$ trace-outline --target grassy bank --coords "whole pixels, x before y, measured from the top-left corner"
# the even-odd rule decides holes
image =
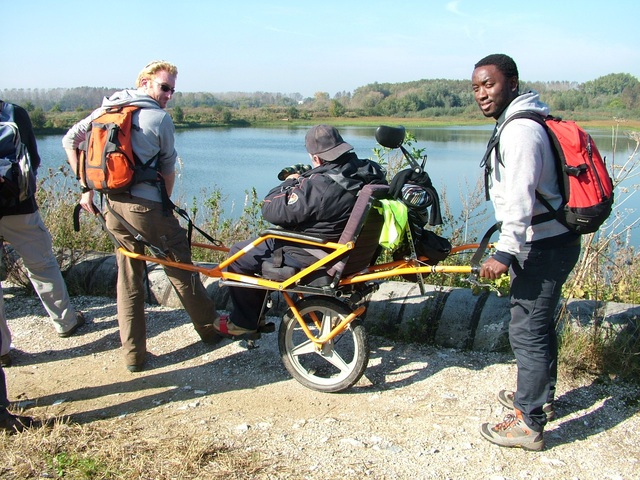
[[[232,110],[230,115],[223,116],[215,115],[210,108],[186,108],[179,121],[173,117],[177,129],[227,127],[273,127],[296,126],[302,127],[322,123],[338,126],[356,126],[375,127],[381,125],[402,125],[408,128],[464,126],[486,125],[491,124],[494,120],[485,118],[477,112],[465,115],[426,117],[357,116],[328,116],[316,113],[297,118],[293,118],[258,109]],[[640,131],[640,119],[634,118],[627,119],[596,112],[560,112],[552,112],[556,116],[578,122],[585,127],[598,128],[622,127],[627,130]],[[80,112],[47,112],[47,122],[33,125],[38,135],[56,134],[64,134],[74,123],[88,115],[89,111]],[[175,114],[170,107],[168,113]]]

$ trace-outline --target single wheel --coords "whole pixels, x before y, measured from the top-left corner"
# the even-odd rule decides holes
[[[311,389],[324,392],[340,392],[353,386],[363,374],[368,364],[369,354],[368,338],[363,325],[356,319],[340,334],[319,348],[308,338],[292,312],[288,311],[280,324],[278,343],[282,360],[287,370],[298,382]],[[311,333],[317,338],[329,332],[353,311],[346,304],[332,297],[308,297],[298,302],[297,307]]]

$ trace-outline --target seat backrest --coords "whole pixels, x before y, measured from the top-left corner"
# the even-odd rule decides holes
[[[370,184],[364,186],[361,190],[345,227],[338,242],[342,244],[355,240],[355,247],[349,251],[348,255],[329,268],[329,272],[334,278],[334,282],[343,276],[352,274],[360,271],[371,265],[375,261],[379,248],[379,241],[384,221],[383,215],[374,206],[377,200],[388,196],[389,187],[385,185]]]

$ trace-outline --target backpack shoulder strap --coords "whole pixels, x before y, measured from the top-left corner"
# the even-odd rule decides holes
[[[13,104],[5,102],[0,100],[0,121],[5,122],[15,122]]]
[[[490,163],[490,157],[493,150],[496,149],[496,159],[501,165],[502,163],[498,147],[501,132],[510,121],[523,118],[535,121],[544,127],[548,134],[548,128],[546,125],[544,116],[535,112],[527,110],[523,110],[515,113],[507,118],[499,128],[499,130],[496,124],[496,129],[487,145],[485,153],[480,163],[480,167],[485,169],[484,175],[485,191],[485,197],[487,201],[490,199],[489,194],[488,182],[492,169]]]
[[[547,134],[554,156],[560,191],[564,203],[567,196],[564,186],[562,164],[557,147],[549,128],[546,123],[546,119],[552,119],[550,115],[546,117],[541,114],[532,111],[524,110],[515,113],[506,119],[501,127],[500,132],[509,121],[517,119],[528,119],[534,121],[542,126]],[[537,199],[544,205],[548,212],[537,215],[532,218],[532,225],[546,222],[557,218],[557,210],[553,208],[549,202],[536,190],[535,193]],[[491,170],[489,165],[487,165],[492,150],[498,146],[499,142],[499,132],[496,132],[489,143],[483,160],[485,168],[485,189],[487,201],[489,199],[488,186],[488,178]],[[497,160],[501,163],[499,150],[496,151]]]

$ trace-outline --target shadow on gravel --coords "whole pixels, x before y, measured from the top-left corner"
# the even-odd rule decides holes
[[[556,409],[557,419],[551,424],[554,428],[545,433],[546,448],[585,440],[592,436],[613,428],[640,412],[640,385],[626,384],[624,388],[614,388],[613,382],[595,379],[591,384],[571,390],[556,399]],[[581,414],[582,410],[590,410],[589,412]],[[601,404],[596,408],[592,410],[596,404]]]
[[[95,406],[95,400],[104,399],[103,405],[66,416],[66,420],[80,424],[137,413],[178,402],[187,402],[187,409],[189,403],[213,396],[229,391],[244,390],[249,393],[257,387],[292,380],[284,367],[277,349],[277,334],[264,335],[256,349],[238,351],[226,356],[208,361],[207,355],[218,348],[196,342],[162,355],[149,354],[145,370],[124,380],[96,386],[84,386],[39,397],[37,401],[38,406],[53,405],[62,398],[67,406],[73,402],[87,401]],[[424,379],[446,368],[455,367],[478,370],[495,361],[495,357],[488,360],[485,356],[469,354],[468,361],[460,361],[460,355],[448,355],[446,350],[410,344],[397,344],[387,339],[372,337],[370,363],[361,382],[343,393],[356,395],[398,388]],[[200,356],[204,358],[205,364],[185,367],[181,363]],[[81,347],[87,353],[94,347],[91,343]],[[224,340],[220,346],[229,345],[230,341]],[[319,393],[319,395],[342,395],[338,394]],[[77,410],[84,407],[78,406],[69,408]],[[158,371],[170,367],[168,371]]]
[[[378,391],[399,388],[413,383],[417,383],[447,368],[457,367],[477,371],[481,370],[491,364],[512,361],[509,357],[503,354],[487,354],[469,351],[462,355],[449,355],[448,349],[434,346],[396,342],[380,337],[370,337],[371,349],[369,366],[363,376],[372,383],[364,387],[357,386],[348,391],[352,393]]]
[[[175,352],[168,355],[150,355],[147,369],[138,374],[131,374],[131,379],[90,387],[83,387],[37,398],[37,405],[52,405],[61,399],[67,404],[76,401],[83,401],[104,398],[104,406],[64,416],[65,420],[80,424],[90,423],[96,420],[114,418],[129,414],[142,412],[176,402],[198,401],[204,397],[234,390],[250,390],[265,385],[287,380],[288,376],[284,370],[271,368],[267,371],[255,368],[256,358],[249,358],[254,352],[241,352],[194,367],[182,367],[178,365],[170,371],[153,373],[154,369],[176,363]],[[179,356],[187,350],[194,352],[190,356],[207,354],[207,348],[201,344],[192,344],[177,352]],[[136,394],[135,398],[118,402],[118,395]],[[242,382],[238,380],[242,374]]]

